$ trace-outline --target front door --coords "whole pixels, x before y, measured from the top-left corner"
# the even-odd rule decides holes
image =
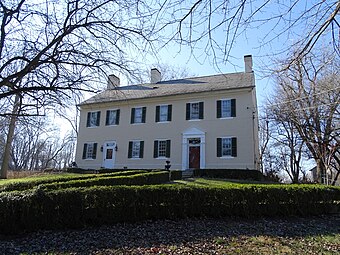
[[[115,151],[116,143],[114,142],[105,142],[103,150],[103,167],[105,168],[112,169],[114,168],[115,156]]]
[[[189,149],[189,169],[200,169],[200,146],[190,146]]]

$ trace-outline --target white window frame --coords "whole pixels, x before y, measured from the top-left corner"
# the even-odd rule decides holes
[[[86,155],[85,160],[94,160],[92,156],[93,156],[94,144],[96,143],[92,142],[87,142],[86,145],[87,143],[86,150]]]
[[[232,115],[231,104],[231,99],[221,99],[221,118],[224,119],[232,118],[231,113]],[[224,108],[224,103],[229,104],[225,106],[226,108],[225,110]]]
[[[90,113],[90,117],[89,124],[88,128],[94,128],[99,126],[101,124],[97,125],[97,121],[99,113],[99,111],[90,111],[92,112],[88,112]]]
[[[160,158],[163,159],[167,158],[166,156],[167,144],[167,140],[158,140],[158,144],[157,153],[158,157],[156,158]],[[160,155],[161,153],[160,154],[161,150],[164,154],[165,155]],[[161,148],[162,145],[165,148]]]
[[[133,124],[142,124],[143,122],[142,123],[143,117],[143,107],[134,107],[135,111],[134,109],[134,117]],[[137,116],[137,111],[138,113],[140,109],[140,116]],[[140,121],[136,121],[138,120],[137,119],[139,120],[140,117]]]
[[[221,139],[221,158],[233,158],[232,153],[232,138],[234,137],[221,137],[222,141]],[[230,148],[224,148],[224,142],[225,140],[229,141]],[[230,150],[230,154],[228,154],[224,155],[224,151],[226,150]]]
[[[159,110],[159,122],[168,122],[168,106],[170,105],[160,105]],[[163,110],[163,116],[162,113],[162,108]],[[165,111],[165,115],[164,113]]]
[[[200,107],[199,103],[201,102],[193,102],[191,103],[190,104],[190,120],[200,120],[199,117],[200,117],[199,112],[200,114]],[[195,111],[195,114],[193,110],[194,110],[193,106],[196,105],[197,105],[197,114]],[[196,113],[197,115],[197,117],[196,117]],[[194,113],[195,115],[193,115]]]
[[[105,126],[117,126],[116,121],[117,123],[117,113],[118,109],[108,109],[107,112],[108,110],[111,114],[111,112],[115,112],[114,124],[113,124],[110,123]],[[106,118],[105,121],[106,123]],[[110,121],[110,118],[109,119]]]
[[[131,159],[140,159],[140,153],[141,145],[141,141],[132,141],[131,157]],[[137,145],[138,143],[138,147],[135,147],[135,145]]]

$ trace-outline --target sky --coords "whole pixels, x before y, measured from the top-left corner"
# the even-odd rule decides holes
[[[146,65],[140,68],[149,67],[158,62],[179,67],[186,67],[188,71],[196,76],[203,76],[223,73],[244,72],[244,55],[253,55],[253,68],[256,79],[256,88],[258,104],[258,111],[260,112],[266,102],[266,98],[270,95],[274,86],[273,80],[268,77],[266,69],[268,66],[272,68],[273,59],[287,55],[287,49],[304,35],[304,29],[310,26],[307,21],[312,23],[313,19],[303,20],[296,24],[291,22],[297,17],[316,2],[324,2],[322,1],[313,0],[309,1],[291,1],[288,3],[296,3],[286,19],[276,19],[277,14],[284,12],[283,8],[289,8],[285,1],[277,1],[271,2],[259,12],[253,22],[244,27],[246,30],[238,30],[238,35],[231,49],[229,56],[228,61],[224,62],[215,63],[211,50],[207,50],[206,46],[208,42],[206,37],[194,43],[194,48],[172,41],[159,49],[160,44],[155,47],[157,54],[145,54],[142,62]],[[227,34],[225,27],[220,27],[212,34],[213,36],[216,48],[223,47]],[[200,14],[193,17],[194,24],[201,24],[194,27],[198,36],[206,31],[206,23],[199,23],[202,13],[204,14],[204,8]],[[250,1],[253,5],[246,6],[243,16],[245,19],[260,5],[265,2],[260,0],[254,2]],[[217,24],[223,17],[223,11],[212,18],[212,23]],[[171,34],[179,27],[176,25],[168,27],[165,33]],[[118,73],[113,73],[121,78],[121,85],[127,85],[127,81]],[[184,1],[182,7],[185,11],[191,1]],[[216,0],[214,3],[231,2],[235,1],[220,1]],[[187,35],[188,30],[184,30],[183,36]],[[171,13],[174,15],[183,15],[183,13]],[[220,53],[218,50],[215,56],[220,57]],[[88,98],[92,95],[86,94],[84,99]],[[174,11],[169,7],[168,13]],[[290,31],[285,29],[291,25]]]

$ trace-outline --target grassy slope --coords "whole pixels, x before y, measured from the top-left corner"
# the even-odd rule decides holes
[[[57,174],[44,174],[31,176],[22,178],[10,179],[0,179],[0,187],[4,185],[6,185],[14,183],[18,183],[35,181],[40,180],[47,180],[53,178],[61,178],[67,180],[65,179],[81,176],[83,176],[83,174],[67,173],[61,173]]]
[[[266,228],[269,227],[264,225],[263,234],[255,234],[249,235],[245,233],[237,236],[216,236],[210,239],[206,239],[202,245],[207,245],[218,254],[336,254],[340,249],[340,228],[336,231],[328,234],[326,230],[315,233],[311,232],[306,235],[289,236],[285,236],[266,233]],[[192,179],[176,181],[179,185],[210,186],[226,187],[228,186],[239,185],[233,180],[211,179],[195,178],[197,179]],[[44,180],[57,177],[64,178],[70,178],[80,176],[80,174],[65,174],[53,175],[49,174],[18,179],[0,180],[0,186],[18,182],[27,182],[39,180]],[[163,254],[167,254],[166,250],[174,252],[180,252],[174,245],[167,247],[161,246],[157,248],[164,252]],[[117,249],[111,249],[112,254],[117,254],[123,250]],[[146,248],[145,253],[140,254],[149,254],[150,250]],[[100,251],[96,254],[105,254],[105,250]],[[286,228],[289,229],[295,226],[289,226],[288,222]],[[317,231],[322,226],[315,226]],[[61,254],[74,254],[72,253],[64,252]],[[195,252],[195,247],[191,247],[194,249],[189,252]],[[60,254],[62,253],[52,253],[49,254]],[[284,227],[283,223],[280,228]],[[196,245],[201,246],[198,242]],[[248,184],[255,184],[252,182]],[[299,231],[305,230],[304,228]]]

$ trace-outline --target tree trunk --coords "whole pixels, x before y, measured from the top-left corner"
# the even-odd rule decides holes
[[[7,136],[6,141],[1,169],[1,173],[0,178],[3,179],[7,179],[8,167],[9,169],[10,155],[11,147],[13,139],[15,127],[16,122],[20,104],[20,96],[16,95],[11,117],[10,118],[9,128]]]
[[[340,170],[338,170],[333,180],[331,185],[334,186],[335,186],[335,185],[340,174]]]
[[[316,168],[317,174],[317,182],[322,184],[326,184],[326,169],[324,164],[321,159],[317,159],[317,170]]]

